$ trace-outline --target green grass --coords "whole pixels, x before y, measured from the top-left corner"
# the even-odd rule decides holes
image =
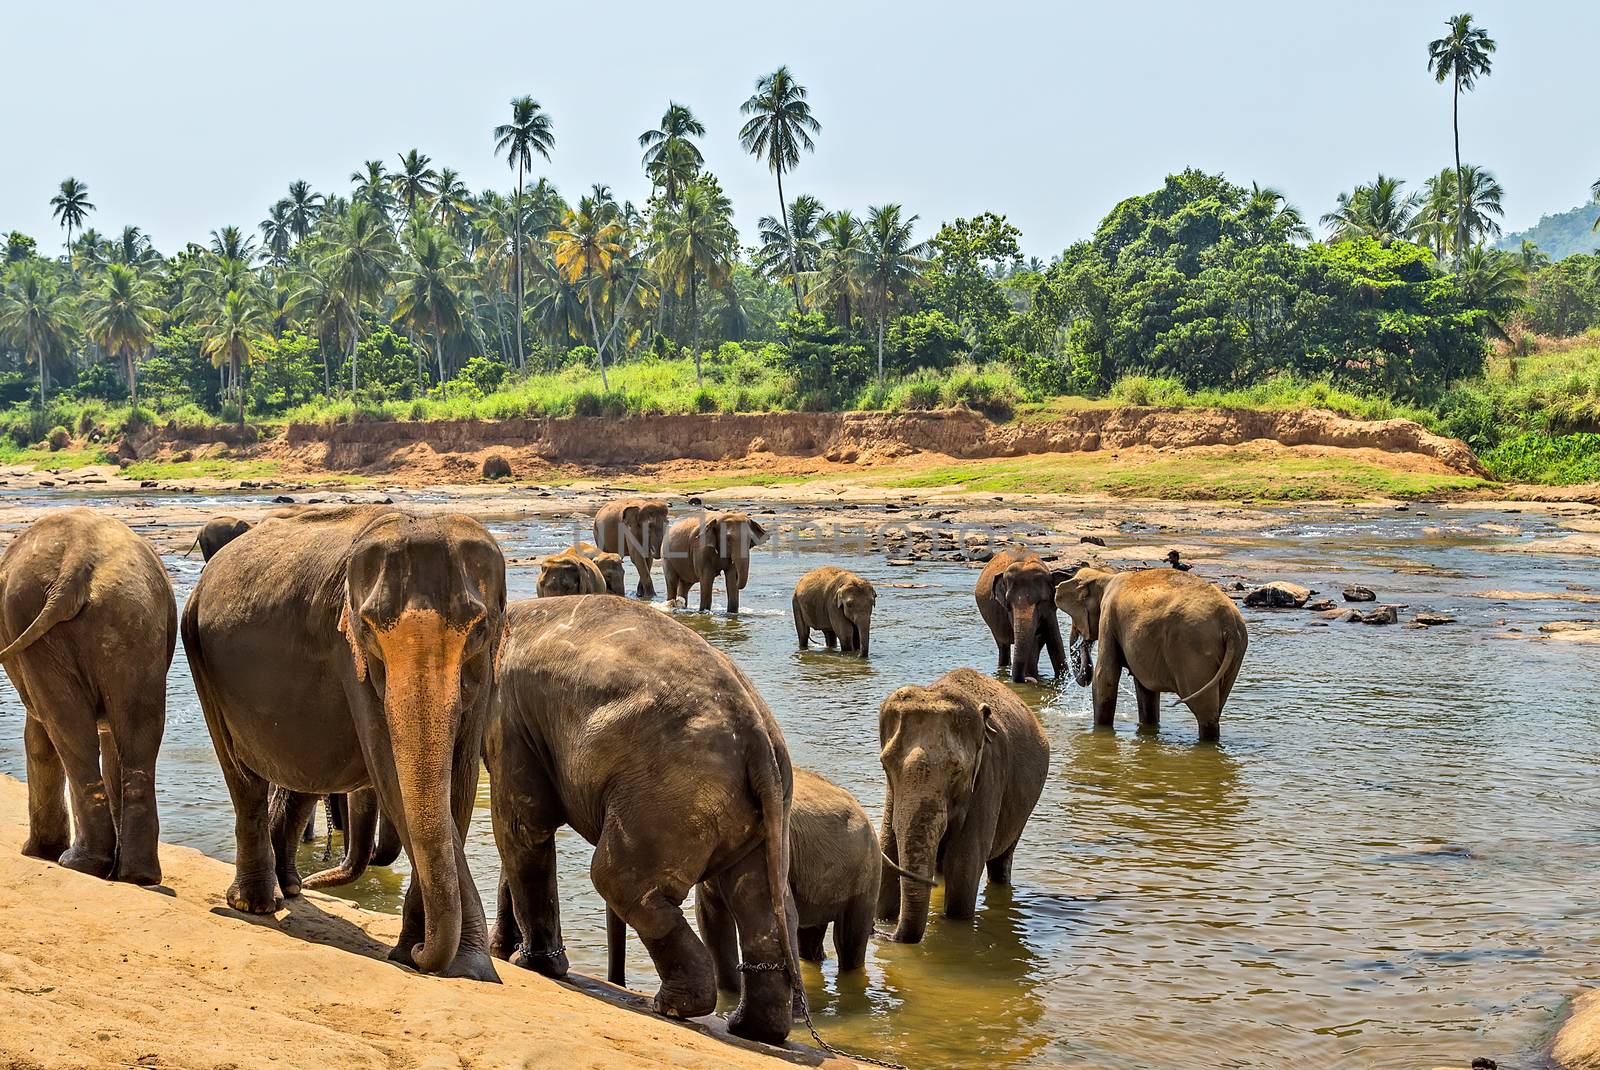
[[[109,456],[105,450],[94,446],[82,447],[70,447],[56,451],[36,446],[20,447],[9,441],[0,440],[0,464],[28,464],[38,471],[55,472],[95,465],[110,464]]]
[[[645,492],[673,491],[693,493],[726,489],[732,487],[769,487],[802,484],[813,480],[838,477],[831,473],[799,474],[769,474],[757,472],[735,472],[703,477],[663,482],[652,481],[607,483],[622,490]]]
[[[1525,433],[1504,441],[1480,456],[1484,464],[1497,478],[1507,481],[1556,485],[1600,483],[1600,434],[1588,433],[1555,436],[1539,433]]]
[[[151,479],[174,480],[201,478],[236,479],[271,478],[278,476],[281,466],[280,462],[269,460],[235,459],[223,457],[206,457],[187,461],[157,460],[137,461],[121,471],[125,478],[137,480]]]

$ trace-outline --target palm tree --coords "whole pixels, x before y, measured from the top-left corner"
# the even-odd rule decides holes
[[[896,203],[870,208],[864,227],[861,260],[864,291],[877,317],[877,374],[880,384],[884,377],[883,354],[886,323],[891,310],[906,299],[915,285],[920,281],[924,263],[925,243],[912,242],[912,228],[918,217],[902,218],[902,207]]]
[[[705,137],[706,129],[687,106],[670,101],[659,127],[642,133],[638,140],[640,147],[645,149],[642,165],[653,186],[661,188],[668,205],[676,205],[679,191],[704,165],[703,155],[690,137]]]
[[[1527,284],[1527,280],[1517,255],[1479,245],[1468,248],[1461,258],[1459,273],[1462,292],[1469,306],[1481,310],[1479,324],[1485,332],[1502,341],[1510,341],[1506,328],[1508,318],[1524,307]]]
[[[0,335],[23,352],[27,361],[37,364],[39,375],[39,404],[42,413],[46,397],[46,366],[49,359],[63,359],[69,350],[75,325],[71,305],[66,294],[38,261],[30,259],[17,268],[0,302]]]
[[[152,260],[160,260],[159,255],[153,250],[149,239],[138,226],[129,225],[124,227],[113,245],[111,256],[116,262],[129,265],[142,265]]]
[[[148,349],[155,335],[161,312],[155,305],[150,287],[130,265],[113,263],[108,266],[100,288],[90,296],[87,305],[87,330],[90,338],[114,359],[120,357],[134,408],[138,407],[137,380],[137,358]]]
[[[59,193],[50,200],[54,217],[66,229],[66,247],[70,258],[72,247],[72,232],[75,227],[80,228],[88,215],[95,207],[87,198],[87,185],[69,176],[60,183]]]
[[[680,296],[688,290],[692,331],[692,346],[698,383],[702,383],[698,294],[700,279],[714,289],[721,289],[731,277],[738,250],[738,234],[732,222],[731,203],[712,176],[707,175],[692,182],[682,190],[679,204],[662,218],[658,270]]]
[[[371,207],[386,221],[391,215],[396,203],[391,190],[391,177],[387,173],[381,161],[369,160],[363,164],[364,169],[351,172],[350,181],[356,185],[352,195],[352,203],[364,203]]]
[[[290,184],[287,198],[287,221],[296,241],[304,240],[324,208],[326,198],[312,190],[309,183],[304,180],[296,180]]]
[[[813,134],[820,132],[820,124],[811,113],[807,89],[795,81],[787,66],[781,66],[772,73],[757,80],[755,93],[741,106],[741,112],[750,117],[741,128],[739,136],[742,147],[750,154],[764,160],[776,176],[781,218],[787,231],[788,224],[787,203],[783,191],[782,174],[798,164],[801,151],[814,151]],[[792,234],[787,234],[791,250],[792,287],[797,310],[801,302],[796,251]]]
[[[113,244],[93,228],[87,228],[82,231],[73,248],[73,265],[81,262],[93,271],[103,266],[110,258]]]
[[[580,199],[578,210],[569,211],[562,227],[549,231],[548,238],[553,247],[554,269],[567,284],[578,288],[585,301],[604,388],[609,389],[603,348],[604,342],[600,335],[596,307],[604,298],[604,292],[614,261],[623,251],[624,227],[614,219],[614,202],[609,205],[613,210],[608,220],[607,203],[591,196]]]
[[[758,272],[776,281],[786,281],[791,272],[797,271],[806,276],[815,271],[820,253],[819,224],[825,213],[820,200],[808,194],[801,194],[790,204],[787,225],[770,216],[763,216],[757,221],[761,244],[755,252],[753,265]]]
[[[320,265],[327,273],[329,283],[345,294],[352,398],[358,386],[357,360],[361,313],[366,302],[377,303],[390,276],[397,251],[394,236],[383,217],[369,202],[353,202],[348,211],[335,225],[328,237],[328,246],[320,259]]]
[[[469,281],[462,270],[460,252],[447,233],[436,227],[424,226],[413,229],[407,236],[408,263],[397,275],[396,315],[418,332],[432,335],[438,379],[442,384],[447,378],[443,342],[445,335],[459,332],[463,325],[461,294]]]
[[[1286,198],[1278,189],[1263,187],[1252,181],[1250,195],[1241,212],[1245,225],[1247,238],[1253,245],[1271,241],[1310,240],[1311,234],[1300,211],[1288,203]]]
[[[285,262],[294,240],[294,234],[289,220],[290,208],[288,199],[281,199],[271,207],[267,216],[259,225],[268,258],[273,265],[280,266]]]
[[[1525,275],[1530,276],[1551,263],[1550,256],[1541,249],[1533,239],[1522,238],[1517,255],[1522,269]]]
[[[331,272],[321,265],[315,263],[297,276],[297,285],[288,300],[290,317],[307,327],[318,340],[324,374],[324,393],[332,394],[329,353],[337,348],[346,324],[360,317],[351,309],[347,293],[334,282]]]
[[[434,195],[438,186],[438,173],[430,167],[431,158],[414,148],[400,157],[401,170],[394,176],[394,186],[400,200],[405,206],[409,215],[416,215],[418,203],[426,200]]]
[[[470,231],[472,196],[468,188],[454,169],[445,166],[439,171],[434,193],[434,215],[438,223],[453,237],[459,240]]]
[[[860,220],[848,210],[840,210],[825,215],[819,225],[823,235],[815,285],[809,296],[817,303],[834,307],[836,326],[849,329],[852,308],[863,297],[862,278],[863,228]]]
[[[1414,232],[1427,235],[1441,261],[1446,249],[1454,249],[1458,258],[1464,250],[1457,245],[1464,240],[1467,248],[1502,232],[1498,218],[1503,216],[1503,188],[1490,171],[1476,165],[1466,164],[1459,171],[1447,168],[1428,180],[1419,211],[1413,223]]]
[[[255,239],[246,235],[240,228],[231,225],[210,231],[210,250],[220,257],[242,261],[248,263],[255,253]]]
[[[516,172],[516,197],[514,213],[515,313],[516,364],[520,369],[524,365],[523,316],[524,285],[522,223],[524,174],[531,166],[533,153],[537,153],[548,161],[554,142],[551,118],[532,97],[525,95],[511,100],[512,122],[495,127],[495,154],[506,153],[508,163]]]
[[[1439,174],[1428,178],[1418,202],[1418,210],[1411,223],[1410,231],[1414,239],[1420,239],[1431,247],[1437,260],[1443,261],[1448,250],[1453,244],[1452,235],[1458,208],[1455,195],[1456,173],[1452,168],[1445,168]]]
[[[1331,229],[1330,240],[1339,241],[1362,236],[1371,237],[1386,246],[1411,234],[1418,204],[1416,194],[1402,194],[1403,180],[1386,176],[1380,173],[1371,185],[1359,185],[1350,193],[1339,193],[1335,209],[1321,217],[1320,222]]]
[[[209,358],[214,367],[228,367],[229,379],[238,407],[238,421],[241,428],[245,423],[247,402],[243,379],[244,369],[253,359],[258,346],[265,337],[266,310],[249,292],[231,289],[211,316],[201,324],[201,352]]]
[[[1440,85],[1449,80],[1453,81],[1452,112],[1455,163],[1458,196],[1464,192],[1466,184],[1462,171],[1459,131],[1459,100],[1462,92],[1472,90],[1478,78],[1489,76],[1492,64],[1490,54],[1495,51],[1496,45],[1483,28],[1473,26],[1471,13],[1462,13],[1447,20],[1448,35],[1430,42],[1428,49],[1428,67]],[[1461,253],[1469,243],[1464,231],[1458,230],[1456,249],[1458,267]],[[1459,222],[1464,223],[1466,215],[1465,205],[1461,205]]]

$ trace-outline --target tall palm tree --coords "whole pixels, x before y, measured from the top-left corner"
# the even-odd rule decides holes
[[[395,190],[401,203],[405,205],[408,215],[416,215],[419,204],[431,198],[436,193],[439,174],[429,166],[431,158],[414,148],[399,157],[401,168],[393,177]]]
[[[154,302],[151,289],[132,266],[112,262],[107,268],[100,286],[88,299],[86,327],[90,338],[110,356],[121,359],[133,406],[138,407],[137,380],[138,357],[147,350],[155,336],[161,312]]]
[[[1429,43],[1428,50],[1428,67],[1440,85],[1449,80],[1453,82],[1452,118],[1458,197],[1465,189],[1466,183],[1462,171],[1459,131],[1459,100],[1462,93],[1473,89],[1478,78],[1489,76],[1492,65],[1490,57],[1497,45],[1482,28],[1474,26],[1469,12],[1447,19],[1447,35]],[[1458,231],[1456,248],[1458,267],[1461,253],[1469,243],[1464,231]],[[1463,205],[1460,211],[1461,222],[1465,220],[1466,211]]]
[[[74,228],[81,228],[87,216],[96,207],[88,199],[88,186],[69,176],[60,183],[59,191],[50,201],[53,215],[66,230],[66,247],[70,258],[72,247],[72,232]]]
[[[692,182],[682,190],[679,204],[662,218],[658,270],[680,296],[688,291],[692,329],[692,346],[698,383],[702,382],[698,293],[700,281],[718,290],[730,280],[738,249],[738,234],[732,222],[731,203],[712,176],[707,175]]]
[[[351,197],[352,203],[361,202],[371,207],[387,222],[397,204],[391,189],[391,177],[386,171],[382,162],[378,160],[367,160],[362,169],[352,172],[349,180],[356,185]]]
[[[1522,238],[1517,254],[1523,273],[1529,276],[1552,263],[1550,256],[1540,248],[1533,239]]]
[[[1241,212],[1245,224],[1247,240],[1257,244],[1269,241],[1310,240],[1311,234],[1299,209],[1290,204],[1279,190],[1252,182],[1250,195]]]
[[[800,307],[801,297],[793,235],[787,234],[788,218],[782,180],[784,172],[798,165],[801,151],[814,151],[813,134],[820,133],[820,122],[812,115],[806,88],[795,81],[787,66],[781,66],[772,73],[757,80],[755,93],[741,106],[741,112],[750,117],[741,128],[739,136],[742,147],[750,154],[765,161],[776,176],[781,217],[790,243],[792,286],[796,307]]]
[[[37,365],[39,376],[39,405],[42,413],[46,398],[47,361],[64,359],[69,351],[75,326],[73,310],[68,297],[39,261],[30,259],[15,270],[10,284],[0,297],[0,335],[8,339],[11,345],[22,351],[26,360]]]
[[[639,136],[638,143],[644,150],[642,165],[653,186],[661,189],[668,205],[675,205],[682,186],[696,174],[704,164],[703,154],[690,138],[706,136],[705,127],[686,106],[670,101],[658,128],[646,131]]]
[[[245,424],[247,399],[244,387],[244,369],[253,359],[257,349],[266,336],[266,309],[249,292],[235,290],[228,292],[217,309],[201,325],[201,352],[209,358],[214,367],[228,367],[229,380],[238,408],[238,422],[241,427]]]
[[[1370,185],[1358,185],[1353,192],[1339,194],[1335,209],[1321,217],[1320,222],[1329,227],[1331,241],[1341,241],[1365,235],[1385,245],[1410,236],[1419,200],[1415,194],[1402,194],[1403,181],[1380,173]]]
[[[347,292],[333,281],[333,275],[323,264],[314,262],[296,276],[296,285],[288,301],[290,317],[304,326],[318,339],[324,374],[324,393],[332,394],[329,353],[338,347],[346,325],[353,320],[359,321],[359,315],[351,310]]]
[[[468,281],[462,269],[460,252],[446,232],[436,227],[422,226],[408,232],[406,246],[407,262],[397,275],[396,312],[398,317],[420,333],[431,334],[438,380],[441,384],[447,377],[443,344],[445,335],[459,332],[463,328],[462,296]]]
[[[1509,318],[1524,307],[1528,281],[1516,254],[1478,245],[1470,248],[1462,255],[1459,273],[1462,291],[1469,307],[1481,310],[1479,324],[1486,333],[1503,341],[1510,341],[1506,328]]]
[[[433,215],[436,220],[453,238],[460,239],[469,232],[472,209],[472,195],[457,171],[448,167],[440,168],[434,193]]]
[[[285,261],[294,241],[294,234],[290,222],[290,206],[287,199],[281,199],[270,208],[267,216],[259,225],[268,259],[274,266],[281,266]]]
[[[516,196],[514,212],[514,264],[516,367],[524,366],[523,323],[524,282],[522,229],[523,187],[525,173],[532,163],[532,156],[536,152],[548,161],[554,142],[552,121],[540,104],[530,96],[525,95],[511,100],[512,117],[510,122],[496,127],[493,133],[496,154],[506,153],[508,165],[516,171]]]
[[[880,384],[884,377],[883,355],[886,324],[891,310],[908,298],[913,288],[920,282],[925,264],[924,255],[926,244],[912,241],[912,230],[918,216],[902,217],[902,207],[896,203],[870,208],[864,227],[861,257],[863,288],[877,319],[877,374]]]
[[[345,294],[352,398],[358,387],[357,361],[361,313],[366,303],[378,303],[391,276],[397,251],[394,236],[383,216],[366,201],[354,202],[328,235],[328,244],[319,261],[331,284]]]
[[[247,235],[238,227],[230,225],[211,231],[210,250],[220,257],[247,262],[253,257],[255,250],[255,239]]]
[[[1490,171],[1476,165],[1466,164],[1459,171],[1447,168],[1428,180],[1413,227],[1414,232],[1427,236],[1441,261],[1446,249],[1453,249],[1458,257],[1466,250],[1458,245],[1464,240],[1467,248],[1501,233],[1499,218],[1503,216],[1503,188]]]
[[[787,225],[770,216],[763,216],[757,221],[761,243],[755,252],[753,265],[758,272],[776,281],[787,281],[790,272],[798,270],[804,277],[815,271],[820,253],[819,232],[820,223],[825,213],[821,202],[811,194],[800,194],[789,206]]]
[[[114,242],[111,255],[116,262],[124,264],[138,266],[160,258],[151,246],[150,240],[138,226],[129,225],[124,227],[120,234]]]
[[[555,270],[567,284],[578,288],[585,301],[604,388],[609,389],[602,339],[599,330],[596,308],[603,300],[614,260],[623,253],[624,227],[612,217],[608,218],[605,202],[592,197],[581,198],[578,209],[569,212],[561,227],[549,231],[548,239],[552,245]]]
[[[307,237],[325,205],[325,197],[314,191],[306,180],[296,180],[290,184],[286,200],[288,208],[287,221],[296,241],[302,241]]]
[[[819,262],[810,296],[816,303],[833,307],[837,326],[848,329],[851,323],[852,307],[860,302],[863,295],[862,280],[862,257],[864,241],[862,222],[846,208],[827,214],[820,222],[821,237]]]

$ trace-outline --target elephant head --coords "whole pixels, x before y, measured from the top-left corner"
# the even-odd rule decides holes
[[[708,571],[719,572],[731,569],[736,576],[738,589],[743,590],[749,580],[749,551],[766,540],[767,535],[762,525],[742,512],[712,513],[703,519],[698,550],[703,559],[709,558],[714,566]]]
[[[1081,687],[1090,684],[1093,667],[1091,644],[1098,641],[1102,601],[1106,585],[1115,574],[1109,571],[1086,566],[1077,566],[1065,572],[1056,587],[1054,599],[1057,608],[1068,615],[1071,621],[1069,647],[1075,682]]]
[[[212,518],[202,528],[196,539],[196,545],[200,548],[204,562],[209,562],[214,555],[230,542],[250,529],[251,525],[247,522],[232,516],[224,515]]]
[[[992,597],[1009,617],[1013,633],[1011,677],[1014,682],[1025,682],[1037,668],[1040,644],[1044,635],[1041,618],[1055,614],[1054,589],[1058,578],[1038,556],[1030,553],[1009,563],[993,578]]]
[[[354,540],[347,560],[341,629],[350,646],[355,678],[352,708],[373,775],[413,863],[423,905],[423,941],[411,949],[412,962],[422,972],[439,972],[452,962],[461,944],[463,888],[471,893],[458,816],[452,809],[452,784],[460,777],[476,778],[489,693],[504,626],[506,588],[504,559],[496,540],[477,522],[461,516],[421,517],[389,512],[368,525]],[[382,757],[392,757],[392,779]],[[473,767],[457,770],[457,759]]]
[[[894,938],[897,942],[920,943],[927,925],[930,892],[941,861],[941,845],[961,828],[966,819],[987,744],[998,731],[987,703],[964,701],[948,693],[913,685],[899,688],[881,703],[879,719],[880,757],[889,785],[890,808],[888,833],[893,835],[899,862],[890,865],[901,874],[898,925]]]
[[[652,560],[660,559],[663,554],[663,546],[668,524],[668,503],[662,500],[644,499],[625,508],[623,514],[625,529],[629,532],[638,532],[639,543],[646,549],[648,557]]]
[[[869,581],[851,574],[840,581],[830,592],[829,612],[832,628],[845,650],[853,649],[863,658],[869,657],[871,618],[875,606],[876,596],[875,589]]]
[[[541,563],[537,586],[538,597],[548,597],[594,593],[599,593],[607,589],[606,580],[596,563],[577,551],[570,548],[547,558]]]

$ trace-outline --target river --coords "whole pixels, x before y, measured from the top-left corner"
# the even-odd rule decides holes
[[[986,888],[973,921],[933,920],[924,944],[898,946],[879,933],[864,973],[840,978],[831,961],[804,971],[819,1030],[833,1045],[922,1067],[1245,1067],[1303,1065],[1411,1068],[1491,1057],[1531,1061],[1548,1041],[1568,997],[1593,979],[1600,952],[1600,906],[1591,891],[1600,868],[1600,699],[1592,645],[1529,640],[1542,622],[1600,616],[1600,606],[1575,604],[1570,586],[1600,582],[1592,557],[1503,549],[1560,532],[1541,513],[1419,506],[1410,509],[1305,507],[1273,511],[1265,527],[1184,533],[1199,575],[1291,579],[1335,597],[1345,584],[1365,583],[1387,601],[1455,615],[1457,623],[1425,630],[1315,621],[1306,611],[1246,611],[1252,643],[1216,746],[1196,746],[1193,717],[1169,707],[1158,735],[1136,736],[1126,679],[1115,732],[1092,731],[1088,692],[1070,684],[1017,687],[1051,737],[1051,776],[1016,854],[1013,886]],[[795,760],[853,791],[877,821],[883,800],[875,709],[892,689],[965,665],[993,671],[993,646],[972,602],[973,567],[940,559],[899,566],[881,551],[824,549],[829,540],[785,538],[757,552],[741,616],[677,614],[747,670],[778,717]],[[158,772],[163,839],[232,860],[231,810],[181,650],[171,672],[168,724]],[[848,565],[879,585],[871,662],[796,648],[788,598],[796,577],[826,560]],[[574,969],[604,976],[604,914],[587,878],[588,845],[569,832],[560,841],[563,926]],[[581,520],[485,517],[515,562],[561,547]],[[499,865],[490,834],[485,779],[467,853],[489,910]],[[8,684],[0,685],[0,772],[23,776],[21,705]],[[375,870],[342,893],[373,909],[397,910],[405,860],[393,870]],[[1107,538],[1109,552],[1166,537],[1128,519]],[[199,558],[165,555],[181,605],[199,572]],[[805,523],[813,507],[750,505],[771,527]],[[634,988],[653,988],[650,964],[634,939],[628,964]],[[532,596],[536,569],[524,562],[511,567],[512,596]],[[320,843],[302,848],[302,872],[319,869]],[[1482,596],[1494,590],[1545,593],[1549,601]],[[1055,522],[1066,531],[1093,512],[1063,510]]]

